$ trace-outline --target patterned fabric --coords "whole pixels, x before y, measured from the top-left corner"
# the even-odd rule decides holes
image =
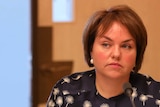
[[[59,81],[57,83],[53,88],[50,95],[47,103],[47,107],[132,107],[129,97],[124,94],[123,94],[107,99],[101,96],[97,91],[95,85],[95,70],[89,70],[91,71],[82,72],[73,74],[69,76],[67,76],[63,78]],[[142,74],[132,72],[130,76],[130,83],[132,84],[133,90],[132,99],[135,103],[136,107],[160,107],[160,83],[155,81],[151,77],[142,75]]]

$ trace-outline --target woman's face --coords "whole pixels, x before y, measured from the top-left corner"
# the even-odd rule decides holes
[[[134,66],[135,66],[136,58],[136,46],[134,38],[131,35],[126,28],[126,27],[121,24],[117,22],[114,22],[107,32],[103,33],[105,34],[101,36],[97,36],[94,42],[93,47],[91,53],[91,58],[93,59],[93,63],[95,67],[97,76],[100,75],[103,77],[112,78],[129,78],[130,73]]]

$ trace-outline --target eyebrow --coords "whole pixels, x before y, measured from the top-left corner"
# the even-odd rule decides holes
[[[121,42],[123,43],[127,43],[125,42],[133,41],[134,43],[134,39],[130,38],[132,39],[128,39]],[[106,36],[102,36],[101,38],[104,38],[110,41],[114,41],[112,39]]]

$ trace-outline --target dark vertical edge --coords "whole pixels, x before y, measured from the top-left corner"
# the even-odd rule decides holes
[[[36,46],[37,48],[36,44],[37,45],[36,41],[37,37],[37,31],[38,25],[37,27],[38,23],[37,21],[38,19],[38,0],[31,0],[31,52],[32,56],[31,63],[32,68],[31,83],[31,107],[37,107],[38,103],[38,88],[37,90],[38,85],[37,87],[38,81],[38,74],[37,76],[38,70],[38,63],[36,59],[37,59],[37,50]]]

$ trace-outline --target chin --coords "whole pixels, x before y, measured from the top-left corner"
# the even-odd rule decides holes
[[[129,76],[129,74],[127,74],[121,71],[117,71],[114,70],[110,71],[109,71],[104,74],[106,77],[114,79],[122,79],[130,77]]]

